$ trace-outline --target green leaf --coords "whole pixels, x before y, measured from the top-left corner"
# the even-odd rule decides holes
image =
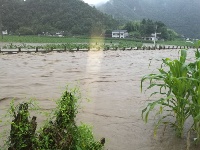
[[[195,121],[200,121],[200,113],[196,116],[195,115],[195,119],[194,117]]]
[[[83,150],[77,145],[76,144],[76,149],[79,150]]]
[[[187,56],[187,50],[181,50],[180,62],[183,64],[183,62],[184,64]]]

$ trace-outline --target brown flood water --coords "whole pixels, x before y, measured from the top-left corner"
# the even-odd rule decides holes
[[[106,142],[105,149],[112,150],[186,150],[186,139],[180,139],[176,138],[174,131],[168,126],[163,136],[163,126],[158,130],[157,137],[153,137],[153,126],[154,128],[153,112],[149,121],[146,125],[141,117],[141,112],[148,102],[153,100],[148,98],[151,91],[145,93],[141,93],[140,88],[140,83],[141,77],[154,71],[160,66],[161,62],[160,60],[165,57],[178,58],[178,50],[150,51],[118,51],[74,52],[39,54],[22,54],[4,55],[0,54],[0,115],[4,114],[9,105],[11,99],[15,97],[16,101],[24,101],[30,98],[36,98],[39,102],[42,109],[49,110],[55,108],[55,104],[52,100],[58,99],[64,90],[66,85],[78,85],[82,94],[81,108],[78,115],[78,121],[84,122],[93,126],[94,133],[97,138],[106,137]],[[193,56],[194,50],[189,50],[189,58]],[[200,149],[200,147],[191,146],[191,150],[195,150]],[[39,118],[38,121],[41,122],[45,118]],[[0,130],[7,127],[1,126]],[[86,101],[87,97],[91,101]],[[149,64],[152,58],[150,68]]]

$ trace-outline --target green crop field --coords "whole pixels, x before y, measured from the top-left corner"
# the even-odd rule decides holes
[[[165,45],[169,45],[182,46],[191,46],[195,45],[191,42],[187,42],[183,40],[175,40],[173,41],[159,41],[158,44]]]
[[[121,48],[128,47],[140,47],[142,46],[142,42],[136,41],[129,39],[115,39],[111,38],[93,37],[58,37],[48,36],[50,37],[44,36],[4,36],[3,39],[1,37],[0,41],[8,43],[7,45],[2,48],[9,48],[11,49],[19,47],[13,43],[22,43],[22,48],[35,48],[31,46],[30,47],[29,43],[38,43],[38,45],[40,45],[39,43],[43,43],[51,47],[60,48],[60,44],[62,48],[64,46],[62,45],[69,47],[70,44],[72,47],[78,47],[76,46],[82,47],[83,44],[85,48],[92,45],[96,45],[96,47],[113,47],[113,48],[117,46],[117,47]]]
[[[111,38],[93,37],[64,37],[46,36],[13,36],[7,35],[9,36],[4,36],[3,39],[1,37],[0,41],[3,42],[15,42],[32,43],[88,43],[92,41],[93,42],[103,42],[108,43],[112,42],[117,43],[121,41],[126,41],[128,43],[132,43],[132,42],[136,43],[140,43],[129,39],[115,39]]]
[[[15,42],[32,43],[88,43],[89,41],[89,39],[84,38],[70,37],[72,38],[65,37],[61,37],[45,36],[4,36],[3,39],[1,37],[0,41],[3,42]]]
[[[151,41],[147,41],[136,39],[129,39],[131,38],[125,39],[106,38],[100,37],[64,37],[46,36],[14,36],[6,35],[8,36],[3,36],[3,38],[0,38],[0,42],[15,43],[41,43],[64,44],[73,44],[102,44],[111,46],[116,45],[118,45],[118,47],[143,47],[141,46],[145,43],[149,43],[153,44],[153,42]],[[195,45],[191,42],[187,42],[183,40],[176,40],[174,41],[159,41],[158,40],[157,45],[167,45],[186,46],[191,46]]]

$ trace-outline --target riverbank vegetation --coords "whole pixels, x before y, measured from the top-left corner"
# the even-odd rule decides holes
[[[141,90],[143,90],[143,84],[146,80],[150,81],[149,86],[146,88],[155,90],[157,86],[158,90],[152,93],[151,96],[159,95],[160,98],[148,104],[146,108],[142,112],[142,116],[145,122],[147,122],[149,117],[149,113],[155,109],[158,111],[155,116],[159,118],[155,126],[154,133],[156,134],[158,128],[162,123],[166,126],[169,125],[174,128],[177,136],[182,138],[184,136],[184,132],[187,130],[188,136],[188,140],[190,140],[190,134],[195,133],[194,142],[199,143],[200,139],[200,53],[198,49],[200,45],[200,41],[195,44],[197,49],[194,56],[193,61],[188,62],[187,57],[187,50],[181,50],[179,59],[171,60],[173,59],[167,58],[163,59],[161,66],[158,70],[158,73],[154,73],[144,76],[141,81]],[[190,118],[192,118],[191,126],[187,129],[186,130],[185,126],[186,121]],[[189,150],[189,145],[187,140],[187,145]]]
[[[35,110],[39,109],[33,101],[21,103],[15,106],[13,100],[11,103],[9,113],[12,120],[10,124],[11,125],[9,138],[6,143],[4,148],[8,147],[9,150],[23,150],[27,149],[31,150],[42,149],[58,149],[65,150],[63,149],[74,150],[102,150],[105,142],[105,138],[102,138],[101,141],[96,141],[93,135],[91,127],[85,124],[77,125],[75,119],[78,112],[78,105],[79,95],[76,89],[72,90],[66,90],[61,97],[57,102],[57,106],[56,108],[43,126],[39,130],[37,127],[38,125],[36,116],[32,116],[31,120],[31,113]]]
[[[113,38],[93,37],[75,36],[77,37],[65,37],[45,36],[21,36],[7,35],[2,38],[0,38],[0,41],[7,43],[1,48],[4,49],[17,49],[18,47],[30,49],[34,49],[37,47],[43,49],[45,49],[49,47],[53,47],[55,49],[63,48],[65,47],[69,49],[71,46],[72,50],[74,48],[80,47],[78,48],[88,49],[88,47],[99,47],[103,49],[109,47],[109,48],[113,48],[115,49],[116,47],[121,48],[125,47],[127,48],[134,47],[132,48],[137,47],[141,48],[143,45],[148,44],[153,44],[153,41],[149,41],[130,38],[120,39]],[[177,39],[176,40],[170,41],[157,41],[157,47],[159,47],[159,45],[165,46],[166,45],[181,46],[185,46],[192,47],[195,45],[191,42],[187,42],[183,40]]]

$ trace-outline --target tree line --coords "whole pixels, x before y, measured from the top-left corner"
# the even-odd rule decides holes
[[[176,32],[168,28],[165,24],[160,21],[155,21],[148,19],[144,19],[141,21],[131,21],[127,22],[123,27],[122,25],[122,29],[127,30],[129,32],[130,36],[132,36],[136,38],[139,38],[151,36],[151,34],[156,33],[154,32],[160,33],[159,36],[159,38],[166,40],[173,40],[179,35]]]

